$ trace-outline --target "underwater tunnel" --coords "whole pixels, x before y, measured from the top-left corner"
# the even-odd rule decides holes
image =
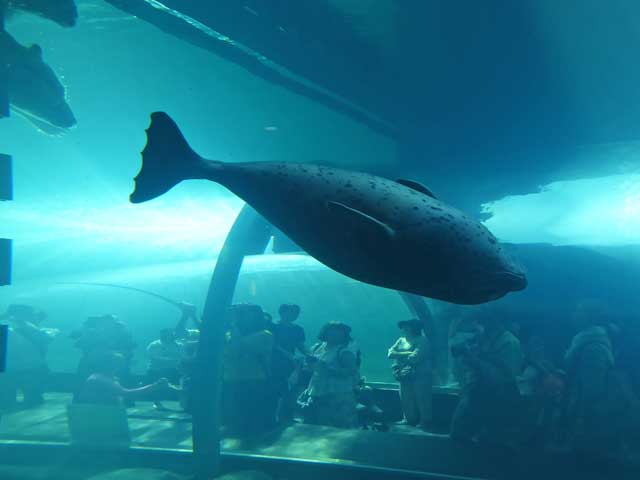
[[[492,450],[494,436],[471,438],[491,448],[457,448],[448,432],[463,389],[449,347],[455,333],[472,334],[474,323],[499,318],[519,339],[524,355],[542,355],[554,369],[547,387],[562,386],[567,353],[588,341],[578,324],[596,316],[608,331],[596,330],[606,361],[637,373],[638,329],[640,262],[640,138],[637,1],[560,2],[341,0],[216,0],[82,0],[38,0],[0,0],[0,7],[15,7],[2,32],[30,67],[19,72],[42,81],[13,83],[22,100],[13,104],[7,89],[6,43],[0,44],[0,118],[0,160],[0,200],[0,220],[0,277],[0,327],[8,332],[8,305],[30,305],[47,313],[42,330],[57,335],[45,351],[48,374],[12,392],[11,374],[0,377],[0,401],[15,400],[9,409],[0,408],[0,478],[40,478],[44,475],[75,480],[183,479],[192,473],[194,446],[200,473],[254,468],[275,478],[483,478],[612,478],[638,478],[640,451],[637,431],[625,409],[634,402],[621,402],[608,412],[598,431],[613,435],[593,452],[573,456],[581,438],[545,432],[543,449],[534,440]],[[441,199],[484,224],[525,266],[529,287],[483,306],[469,307],[407,295],[358,282],[315,261],[222,186],[194,180],[145,205],[127,204],[150,112],[162,110],[174,117],[197,152],[222,162],[301,161],[420,181]],[[274,314],[282,302],[298,304],[308,341],[314,340],[328,320],[347,321],[363,357],[360,373],[386,416],[383,423],[352,430],[298,423],[273,433],[262,445],[246,445],[217,431],[220,359],[226,305],[251,302]],[[173,390],[160,400],[166,411],[147,398],[130,407],[71,424],[68,408],[83,354],[72,335],[90,318],[118,316],[136,341],[131,360],[132,386],[146,381],[149,362],[146,347],[176,325],[180,300],[196,305],[205,318],[195,380],[198,402],[192,415],[182,409]],[[398,335],[398,320],[422,318],[434,347],[434,424],[425,430],[395,423],[403,417],[398,384],[386,352]],[[79,437],[92,435],[92,430],[105,430],[123,443],[104,457],[75,449]],[[598,453],[621,445],[623,463],[599,463]],[[30,344],[10,342],[21,361],[38,358]],[[44,405],[24,403],[36,383],[45,386]],[[45,97],[22,88],[27,85],[44,87]],[[544,412],[562,417],[553,400]],[[78,124],[70,127],[71,108]]]

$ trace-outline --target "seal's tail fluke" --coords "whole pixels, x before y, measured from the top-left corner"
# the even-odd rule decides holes
[[[130,196],[131,203],[141,203],[152,199],[165,193],[183,180],[191,178],[197,178],[204,162],[202,158],[192,150],[174,121],[165,112],[153,112],[151,116],[151,122],[149,127],[146,131],[147,137],[147,143],[142,152],[142,167],[135,179],[135,190]]]

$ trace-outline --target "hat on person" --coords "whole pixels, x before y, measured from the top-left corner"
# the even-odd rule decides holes
[[[411,318],[413,319],[399,321],[397,325],[399,329],[402,329],[408,327],[412,329],[421,331],[424,329],[424,325],[422,321],[418,320],[419,319]]]
[[[322,326],[318,335],[318,339],[322,341],[326,341],[328,331],[334,329],[343,333],[349,342],[351,339],[350,335],[352,330],[350,326],[342,322],[332,321]]]

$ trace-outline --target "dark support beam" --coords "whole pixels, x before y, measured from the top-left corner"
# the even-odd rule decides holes
[[[7,351],[8,327],[9,326],[5,324],[0,326],[0,373],[4,373],[6,369]]]
[[[2,52],[0,52],[0,118],[6,117],[10,116],[8,86],[8,61],[4,56]],[[0,31],[4,30],[4,8],[0,3]]]
[[[10,285],[12,277],[12,241],[9,239],[4,239],[0,238],[0,286]]]
[[[220,427],[223,349],[227,327],[225,320],[226,310],[232,301],[241,267],[245,256],[263,253],[271,237],[271,226],[265,219],[246,204],[232,227],[220,252],[210,284],[204,308],[200,334],[200,340],[193,379],[193,444],[196,473],[199,480],[211,479],[220,472]]]
[[[6,72],[6,68],[3,62],[2,58],[0,58],[0,118],[9,117],[10,112],[9,107],[8,82]]]
[[[13,199],[12,170],[12,159],[10,155],[0,154],[0,201]],[[12,241],[9,239],[0,239],[0,286],[11,284],[11,276],[12,270],[11,266],[12,254]]]
[[[0,154],[0,201],[5,200],[12,200],[13,198],[12,166],[12,160],[11,156],[4,154]]]
[[[10,113],[9,105],[8,82],[8,60],[4,57],[3,52],[0,51],[0,118],[8,117]],[[4,31],[5,14],[4,9],[6,8],[1,1],[0,4],[0,31]]]
[[[426,334],[430,342],[432,349],[432,354],[434,378],[434,385],[443,385],[447,383],[449,376],[449,352],[448,339],[449,321],[445,319],[439,319],[433,316],[428,305],[423,297],[417,295],[399,292],[405,302],[416,318],[422,321],[424,325]]]

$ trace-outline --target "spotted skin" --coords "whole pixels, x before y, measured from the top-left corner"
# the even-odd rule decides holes
[[[177,171],[176,161],[166,156],[165,151],[178,152],[189,148],[173,121],[165,114],[153,114],[147,145],[143,154],[143,167],[136,180],[136,190],[131,197],[134,202],[143,201],[158,195],[185,178],[204,178],[221,184],[248,203],[313,257],[333,269],[347,276],[371,284],[459,304],[476,304],[494,300],[526,286],[526,279],[522,269],[511,260],[494,236],[480,223],[454,208],[420,191],[392,180],[364,173],[305,163],[263,162],[230,164],[204,160],[190,150],[183,152],[186,164],[173,182],[167,180],[160,188],[149,184],[156,178],[148,169],[164,165],[167,171]],[[161,145],[155,141],[172,144]]]
[[[283,163],[247,163],[243,164],[226,164],[209,178],[221,183],[246,201],[311,255],[336,271],[365,282],[456,303],[480,303],[500,297],[509,292],[509,284],[492,287],[493,274],[505,271],[518,275],[522,274],[487,228],[463,213],[439,200],[392,180],[362,173],[309,164]],[[363,213],[385,224],[395,233],[392,237],[364,238],[357,233],[357,223],[337,218],[327,206],[331,202],[341,204]],[[475,287],[482,284],[487,294],[479,293]]]

